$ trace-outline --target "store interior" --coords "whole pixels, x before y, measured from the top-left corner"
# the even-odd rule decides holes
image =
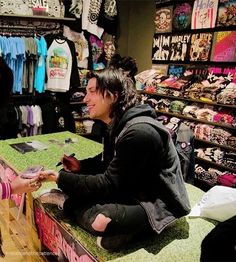
[[[235,16],[236,0],[84,0],[76,1],[66,0],[42,1],[28,0],[0,1],[0,82],[3,75],[8,79],[12,78],[12,83],[1,82],[7,89],[11,86],[9,95],[0,97],[0,110],[1,114],[0,127],[0,222],[3,256],[0,249],[0,260],[19,262],[24,260],[31,261],[141,261],[157,261],[161,262],[176,261],[190,262],[201,261],[236,261],[236,237],[232,235],[236,227],[236,163],[236,20]],[[102,154],[107,127],[112,128],[101,120],[90,116],[91,112],[86,101],[90,73],[103,71],[110,68],[129,73],[141,106],[147,105],[155,111],[157,121],[168,131],[176,150],[191,208],[187,215],[178,218],[160,233],[144,239],[138,239],[132,244],[113,253],[97,246],[96,237],[81,227],[63,211],[63,204],[66,198],[58,197],[56,190],[48,199],[47,193],[59,188],[55,182],[42,183],[41,187],[30,193],[11,194],[11,183],[18,176],[43,170],[55,170],[60,173],[63,154],[83,160]],[[131,66],[135,67],[131,77]]]

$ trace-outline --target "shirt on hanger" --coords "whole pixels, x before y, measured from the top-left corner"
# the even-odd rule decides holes
[[[64,39],[55,39],[50,46],[48,50],[47,63],[47,77],[48,77],[46,89],[51,91],[58,92],[65,92],[69,90],[70,86],[70,81],[72,66],[72,57],[70,49],[68,44],[66,40]]]

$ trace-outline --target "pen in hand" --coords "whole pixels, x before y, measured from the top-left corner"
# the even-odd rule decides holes
[[[62,163],[61,161],[57,163],[56,166],[57,167],[63,164]],[[69,155],[69,157],[74,157],[75,155],[75,153],[71,153],[73,154]]]

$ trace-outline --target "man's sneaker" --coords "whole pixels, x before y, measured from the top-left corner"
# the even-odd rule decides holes
[[[48,203],[57,205],[59,209],[63,210],[63,206],[65,201],[68,197],[67,195],[60,190],[58,189],[51,189],[42,192],[39,197],[38,197],[41,203]]]
[[[118,235],[101,237],[97,237],[97,245],[102,248],[109,251],[118,251],[123,248],[127,247],[127,243],[128,244],[134,240],[136,235],[135,233],[131,233],[127,234],[122,234]]]

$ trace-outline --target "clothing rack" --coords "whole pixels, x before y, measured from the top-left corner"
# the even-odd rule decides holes
[[[57,24],[56,23],[53,27],[49,27],[41,25],[41,26],[32,25],[30,26],[25,26],[19,25],[21,26],[15,25],[16,26],[8,25],[0,25],[0,34],[3,35],[7,35],[12,36],[10,35],[21,36],[27,36],[38,35],[55,34],[59,34],[62,32],[62,28],[61,25]]]
[[[59,34],[63,31],[62,30],[61,28],[50,29],[46,28],[39,28],[31,27],[26,29],[26,28],[5,28],[0,27],[0,35],[7,36],[29,36],[44,35],[42,36],[49,34]]]
[[[24,20],[19,19],[13,19],[5,17],[3,18],[0,17],[0,33],[3,34],[25,35],[29,35],[36,34],[40,34],[42,35],[50,33],[58,33],[62,32],[62,24],[57,21],[34,20],[30,19],[30,18],[27,20],[23,19]]]

